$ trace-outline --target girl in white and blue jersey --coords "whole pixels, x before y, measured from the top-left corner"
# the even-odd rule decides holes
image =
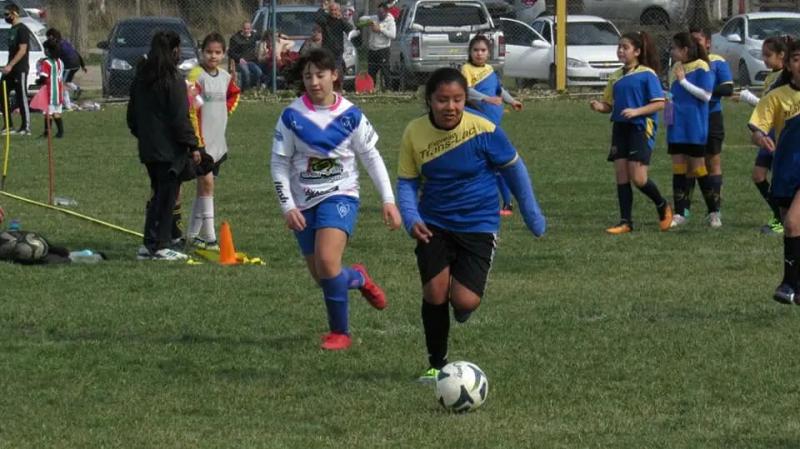
[[[773,173],[771,191],[773,201],[780,207],[784,226],[784,278],[772,296],[776,301],[789,304],[800,302],[797,296],[800,286],[800,45],[800,41],[787,44],[786,57],[783,72],[778,82],[766,96],[759,101],[749,121],[753,143],[774,153],[772,169]],[[774,138],[770,136],[770,132],[774,133]]]
[[[398,229],[401,223],[388,174],[381,156],[376,147],[378,135],[360,109],[334,91],[334,86],[340,80],[335,57],[326,49],[313,49],[303,55],[294,68],[294,79],[302,79],[302,95],[282,111],[274,133],[271,161],[271,174],[286,224],[295,234],[311,275],[322,288],[328,316],[329,332],[323,336],[322,348],[328,350],[347,349],[351,343],[348,319],[348,289],[359,289],[372,306],[380,310],[386,307],[386,295],[371,279],[363,265],[342,266],[342,257],[349,237],[353,232],[359,209],[359,185],[356,158],[364,165],[380,194],[383,205],[383,221],[391,229]]]
[[[671,54],[672,58],[676,62],[670,72],[670,86],[669,93],[671,97],[670,113],[666,114],[668,151],[672,158],[673,170],[673,179],[674,215],[671,226],[676,227],[686,223],[686,212],[690,205],[688,191],[695,177],[702,190],[713,190],[709,184],[708,173],[705,162],[705,149],[708,137],[709,109],[714,83],[714,76],[710,69],[705,49],[696,42],[687,31],[673,35]]]
[[[672,212],[668,202],[664,199],[656,185],[648,176],[648,168],[655,141],[657,126],[657,112],[664,108],[664,97],[660,82],[656,73],[659,67],[658,56],[652,40],[648,34],[640,32],[625,33],[619,40],[617,55],[624,66],[611,74],[602,101],[594,100],[589,103],[593,111],[611,114],[612,128],[612,140],[608,161],[614,162],[621,219],[619,224],[606,230],[609,234],[616,235],[633,231],[632,211],[633,197],[631,182],[655,204],[659,217],[661,231],[667,231],[671,224]]]

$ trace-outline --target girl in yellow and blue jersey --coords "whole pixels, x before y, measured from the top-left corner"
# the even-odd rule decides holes
[[[398,172],[398,202],[403,223],[408,233],[417,240],[416,253],[423,294],[421,313],[428,356],[429,367],[419,380],[425,382],[434,382],[439,371],[446,363],[450,324],[449,307],[453,308],[454,320],[463,323],[480,304],[493,259],[500,222],[498,198],[495,189],[495,172],[504,177],[517,200],[520,212],[529,230],[537,237],[545,233],[546,221],[537,202],[526,166],[502,129],[480,114],[465,109],[468,89],[466,79],[454,68],[442,68],[433,72],[425,85],[425,96],[429,113],[410,122],[404,132],[401,145]]]
[[[705,49],[696,42],[687,31],[673,35],[671,54],[672,59],[676,61],[670,72],[670,85],[669,94],[671,101],[666,110],[668,153],[672,156],[673,172],[673,191],[675,210],[671,226],[675,227],[685,224],[687,220],[687,211],[690,205],[688,191],[695,178],[703,191],[711,190],[704,156],[708,137],[709,109],[714,83],[714,76],[710,69]]]
[[[776,301],[789,304],[798,303],[797,292],[800,272],[800,219],[800,42],[793,42],[787,45],[785,64],[779,83],[779,87],[774,87],[757,105],[749,121],[753,143],[774,153],[772,168],[773,173],[771,190],[773,200],[782,211],[784,230],[784,277],[773,296]],[[770,131],[774,132],[774,138],[770,137]]]
[[[462,66],[461,71],[467,81],[468,87],[468,101],[474,105],[488,118],[499,127],[504,111],[504,103],[509,104],[516,111],[522,110],[523,104],[512,97],[508,91],[502,87],[501,79],[491,65],[487,64],[490,56],[491,42],[485,35],[478,34],[469,41],[468,50],[468,62]],[[507,216],[512,214],[511,191],[498,173],[496,180],[503,202],[500,215]]]
[[[655,204],[659,217],[661,231],[669,230],[672,219],[672,210],[653,181],[648,178],[648,168],[655,141],[657,126],[657,112],[663,109],[665,100],[660,82],[656,74],[659,69],[658,55],[650,35],[642,32],[625,33],[619,40],[617,56],[624,66],[612,74],[606,87],[602,101],[592,100],[590,106],[592,110],[602,113],[611,113],[612,129],[612,140],[608,161],[614,163],[621,220],[619,224],[605,230],[610,234],[617,235],[631,232],[633,228],[632,214],[633,196],[631,182]]]
[[[779,209],[772,199],[770,192],[770,183],[766,177],[771,168],[773,160],[773,153],[765,148],[760,148],[755,159],[752,175],[753,182],[772,211],[772,218],[761,228],[761,232],[767,234],[783,234],[783,227]],[[764,40],[762,47],[762,58],[767,68],[771,70],[764,80],[764,96],[771,91],[783,72],[785,56],[787,45],[792,40],[787,37],[771,37]],[[760,99],[745,88],[733,99],[742,101],[755,107]],[[774,138],[774,134],[770,132],[770,136]]]

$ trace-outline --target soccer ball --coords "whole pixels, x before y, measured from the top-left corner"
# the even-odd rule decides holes
[[[16,231],[5,231],[0,234],[0,259],[23,263],[33,263],[39,261],[47,254],[49,247],[45,239],[32,232]]]
[[[488,394],[488,379],[482,370],[475,364],[465,361],[451,362],[443,367],[438,374],[436,382],[436,395],[439,402],[445,409],[459,413],[467,412],[479,408],[484,402]]]

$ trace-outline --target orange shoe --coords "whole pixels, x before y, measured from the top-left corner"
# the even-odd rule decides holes
[[[365,281],[364,285],[359,289],[363,296],[375,309],[382,310],[387,307],[387,302],[385,293],[371,278],[367,272],[365,266],[361,264],[353,264],[352,268],[361,273]]]
[[[510,204],[505,204],[501,209],[499,213],[500,216],[505,217],[512,216],[513,214],[513,206]]]
[[[672,208],[669,204],[666,204],[664,214],[664,218],[659,220],[659,227],[660,231],[664,232],[668,231],[671,227],[673,217],[673,213]]]
[[[331,332],[324,335],[322,345],[321,343],[321,348],[327,350],[333,351],[346,349],[350,347],[352,341],[350,335],[339,333]]]
[[[607,234],[618,235],[632,232],[632,228],[630,224],[623,222],[615,226],[606,229]]]

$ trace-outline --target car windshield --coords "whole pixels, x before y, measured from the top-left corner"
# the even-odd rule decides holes
[[[151,39],[155,32],[160,30],[176,32],[180,36],[181,42],[181,47],[191,48],[194,46],[193,41],[185,27],[176,23],[150,22],[152,23],[124,23],[119,25],[112,39],[111,45],[117,47],[149,47]]]
[[[749,21],[749,35],[751,39],[763,40],[769,37],[773,36],[790,35],[796,38],[800,35],[800,19],[790,18],[767,18],[765,19],[754,19]]]
[[[315,11],[288,11],[284,12],[276,12],[277,29],[281,32],[289,36],[311,36],[314,25]]]
[[[417,7],[414,23],[424,26],[439,27],[456,27],[482,25],[486,23],[487,19],[482,9],[477,5],[458,5],[454,3],[443,3],[430,5],[424,4]]]
[[[617,45],[619,40],[619,35],[616,29],[609,22],[576,22],[567,24],[567,45],[582,46]]]

